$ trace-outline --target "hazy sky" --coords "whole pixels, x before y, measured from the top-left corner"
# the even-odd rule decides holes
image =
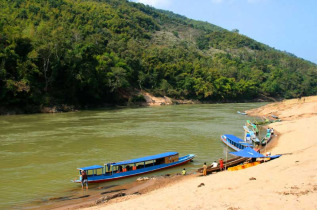
[[[133,0],[131,1],[147,4],[160,9],[168,10],[192,19],[206,21],[229,30],[238,29],[240,33],[277,49],[295,54],[297,56],[313,62],[317,64],[317,0]]]

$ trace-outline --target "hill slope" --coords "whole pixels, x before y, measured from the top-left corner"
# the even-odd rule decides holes
[[[192,20],[176,14],[123,0],[53,0],[43,1],[33,0],[3,1],[0,11],[0,104],[4,107],[22,107],[26,110],[30,107],[50,106],[55,104],[84,105],[99,105],[105,103],[121,103],[128,100],[132,90],[140,89],[149,91],[157,95],[166,95],[170,97],[216,101],[251,99],[262,95],[289,98],[317,94],[317,65],[286,53],[278,51],[238,33],[231,32],[209,23]],[[129,100],[139,100],[138,96]]]

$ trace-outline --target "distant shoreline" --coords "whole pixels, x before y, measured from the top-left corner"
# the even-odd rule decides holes
[[[280,98],[265,97],[246,100],[232,100],[210,101],[202,101],[191,99],[176,99],[165,96],[163,97],[157,97],[147,92],[141,91],[144,98],[144,102],[128,102],[121,104],[108,104],[98,105],[84,106],[86,107],[72,105],[62,104],[51,106],[31,106],[22,108],[18,107],[12,107],[8,108],[6,107],[0,106],[0,115],[13,115],[28,114],[51,113],[56,113],[75,112],[85,110],[105,109],[110,108],[123,108],[136,107],[159,106],[172,105],[195,104],[206,104],[229,103],[246,103],[269,102],[274,102],[284,100]]]

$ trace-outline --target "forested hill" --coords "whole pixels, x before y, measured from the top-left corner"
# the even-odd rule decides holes
[[[317,94],[317,65],[286,53],[275,50],[261,43],[239,34],[237,30],[231,32],[220,27],[204,22],[192,20],[173,13],[122,0],[7,0],[0,3],[0,107],[21,107],[27,110],[36,107],[64,104],[80,106],[122,102],[141,99],[132,94],[137,90],[145,90],[156,95],[165,95],[170,97],[214,101],[227,101],[249,99],[265,96],[289,98]]]

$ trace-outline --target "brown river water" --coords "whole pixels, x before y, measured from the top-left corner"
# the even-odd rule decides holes
[[[172,151],[177,151],[182,156],[189,154],[196,154],[194,161],[183,166],[153,173],[149,176],[178,173],[185,167],[187,171],[194,171],[205,162],[211,162],[221,157],[225,157],[227,149],[220,139],[221,134],[234,134],[243,139],[243,126],[248,119],[252,120],[253,118],[238,114],[237,111],[243,111],[264,105],[264,103],[231,103],[229,104],[216,104],[186,105],[151,107],[106,109],[52,114],[41,114],[6,116],[0,116],[0,152],[1,164],[0,171],[2,183],[0,187],[1,194],[0,199],[0,209],[24,209],[40,207],[45,207],[45,203],[53,197],[70,196],[81,190],[81,186],[70,181],[77,176],[77,168],[92,165],[102,165],[108,162],[114,162]],[[138,177],[134,177],[119,181],[103,183],[91,186],[91,190],[112,185],[119,185],[134,181]]]

